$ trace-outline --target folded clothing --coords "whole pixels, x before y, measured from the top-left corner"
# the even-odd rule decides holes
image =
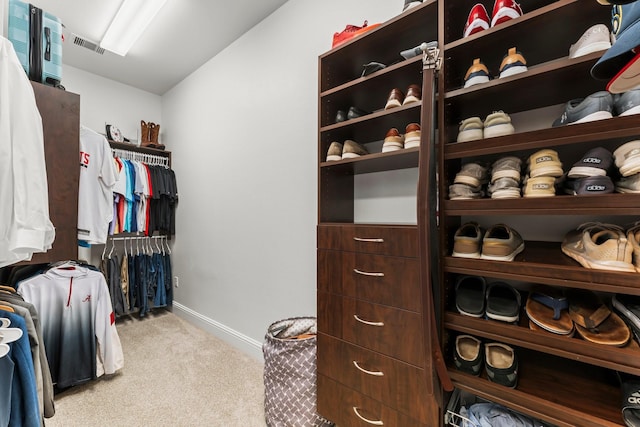
[[[550,427],[552,426],[494,403],[477,403],[472,405],[468,409],[465,407],[460,408],[460,414],[468,420],[461,424],[464,427]]]

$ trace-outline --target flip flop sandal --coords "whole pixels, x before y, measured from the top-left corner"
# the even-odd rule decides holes
[[[540,303],[544,304],[547,307],[553,309],[553,319],[558,320],[561,318],[562,310],[568,310],[569,304],[568,300],[562,293],[560,289],[548,286],[537,286],[532,291],[529,297]]]
[[[482,317],[485,313],[485,304],[486,282],[483,277],[475,276],[462,276],[456,284],[456,308],[461,314],[478,318]]]
[[[576,324],[584,329],[595,329],[607,319],[611,313],[609,309],[596,294],[588,290],[574,289],[567,289],[566,294],[569,301],[569,314],[571,318]]]
[[[550,332],[537,325],[537,324],[530,320],[529,319],[528,326],[529,324],[529,329],[533,331],[544,332]],[[563,335],[564,336],[568,338],[570,338],[574,336],[575,330],[575,326],[571,331],[570,333]]]
[[[573,334],[574,328],[574,324],[569,315],[568,311],[564,310],[560,312],[559,318],[555,319],[555,313],[554,309],[544,304],[533,298],[533,293],[531,293],[527,300],[525,308],[526,313],[531,322],[543,329],[554,334],[565,335]]]
[[[606,320],[595,328],[586,328],[576,324],[576,329],[578,333],[584,340],[598,344],[620,347],[626,346],[631,336],[631,331],[624,321],[615,313],[610,313]]]
[[[622,410],[622,416],[627,426],[640,426],[640,378],[618,372],[618,376],[621,382],[622,398],[621,406]]]
[[[612,299],[612,306],[614,310],[631,328],[637,338],[640,334],[640,297],[632,295],[623,295],[615,294]]]
[[[491,319],[512,323],[518,321],[521,305],[521,296],[518,291],[507,283],[499,282],[494,282],[488,286],[486,301],[486,316]]]

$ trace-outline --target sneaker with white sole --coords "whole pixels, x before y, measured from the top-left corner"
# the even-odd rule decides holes
[[[514,126],[512,125],[510,116],[502,111],[496,111],[487,116],[483,124],[484,129],[483,132],[484,138],[503,136],[513,134],[515,131]]]
[[[608,49],[611,47],[611,34],[609,28],[603,24],[595,24],[585,31],[578,41],[574,44],[570,46],[569,53],[569,58],[575,58],[596,52]]]
[[[491,23],[491,27],[494,27],[499,24],[507,21],[513,19],[517,18],[523,15],[523,12],[519,4],[513,0],[496,0],[494,4]]]
[[[342,159],[348,159],[357,158],[361,156],[369,154],[367,150],[362,146],[356,142],[352,140],[345,140],[342,155]]]
[[[487,192],[492,199],[503,199],[520,198],[521,196],[520,181],[514,179],[510,177],[504,177],[496,180],[488,186]]]
[[[421,134],[421,126],[417,123],[410,123],[405,127],[404,144],[404,148],[408,149],[409,148],[414,148],[420,146]]]
[[[500,66],[500,73],[499,77],[503,78],[511,76],[528,71],[526,59],[524,57],[515,47],[512,47],[504,57]]]
[[[485,7],[481,3],[477,3],[471,9],[466,22],[463,33],[463,37],[467,37],[486,29],[490,28],[490,20],[487,12]]]
[[[555,127],[571,124],[582,123],[598,120],[612,118],[613,106],[613,98],[612,94],[606,91],[599,91],[590,95],[585,98],[575,99],[568,101],[565,106],[565,110],[561,117],[555,120],[552,126]]]
[[[613,182],[609,176],[589,176],[581,178],[566,180],[563,185],[564,192],[571,195],[599,195],[613,193],[615,188]]]
[[[460,170],[456,175],[454,179],[454,183],[459,184],[464,184],[468,185],[472,187],[478,187],[483,185],[488,182],[488,173],[487,168],[479,163],[474,162],[470,162],[463,165]]]
[[[529,176],[532,178],[543,176],[554,177],[559,177],[563,175],[562,164],[556,151],[551,149],[544,149],[538,151],[530,156],[527,162],[528,166]]]
[[[479,199],[484,197],[485,193],[482,186],[474,187],[470,186],[466,184],[453,184],[449,186],[449,200],[462,200]]]
[[[330,145],[327,152],[326,162],[333,161],[337,161],[342,160],[342,158],[343,144],[339,142],[335,141],[330,144]]]
[[[488,82],[490,80],[489,76],[489,72],[485,64],[483,64],[479,58],[475,58],[472,64],[467,71],[465,76],[464,83],[464,88],[472,87],[471,86]]]
[[[615,184],[615,188],[616,192],[622,193],[626,193],[639,194],[640,192],[640,173],[627,177],[623,177],[618,180]]]
[[[640,89],[635,89],[619,94],[614,95],[614,112],[616,116],[625,116],[632,115],[640,113]]]
[[[507,157],[502,157],[497,160],[492,164],[491,173],[491,183],[494,183],[497,179],[504,178],[511,178],[519,182],[520,182],[521,178],[521,167],[522,163],[521,159],[515,156],[505,156]]]
[[[400,150],[404,148],[404,140],[403,136],[399,133],[397,128],[392,128],[387,132],[383,143],[382,150],[383,153],[395,151]]]
[[[465,142],[475,140],[483,139],[484,135],[483,130],[483,124],[482,120],[478,117],[472,117],[464,120],[460,123],[459,128],[459,132],[457,138],[457,142]]]
[[[621,227],[615,225],[598,223],[588,223],[580,226],[575,230],[570,231],[565,237],[561,245],[562,252],[575,260],[585,268],[626,272],[636,272],[635,268],[632,262],[633,249]]]
[[[481,257],[481,244],[484,233],[478,224],[474,222],[469,222],[464,224],[456,230],[454,237],[454,242],[452,256],[456,257],[477,259]]]
[[[513,261],[516,255],[523,251],[525,245],[523,239],[517,231],[504,224],[496,224],[489,228],[485,234],[482,243],[482,248],[481,259],[499,261]]]
[[[529,198],[552,197],[556,195],[555,186],[555,178],[548,176],[533,177],[535,178],[526,177],[523,184],[523,197]]]
[[[568,173],[568,178],[577,178],[599,176],[605,176],[610,175],[614,162],[613,157],[610,151],[602,147],[597,147],[590,150],[577,162],[573,166]]]
[[[640,140],[633,140],[622,145],[615,150],[613,154],[615,161],[615,165],[619,168],[620,174],[624,177],[626,177],[640,173]]]

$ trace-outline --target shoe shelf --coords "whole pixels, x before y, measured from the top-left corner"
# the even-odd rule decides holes
[[[353,159],[347,159],[338,161],[324,162],[320,163],[320,168],[331,171],[331,173],[336,173],[350,175],[354,175],[393,170],[412,168],[418,167],[419,147],[384,153],[375,153],[363,156]]]
[[[518,346],[568,359],[614,370],[623,371],[635,375],[640,375],[640,361],[638,345],[632,340],[628,347],[621,348],[587,342],[576,337],[567,337],[547,332],[536,331],[530,330],[526,324],[527,318],[526,314],[521,314],[521,325],[505,324],[494,320],[478,319],[448,311],[445,315],[445,327],[458,332]]]
[[[320,75],[320,93],[324,92],[353,80],[361,75],[363,65],[373,61],[389,65],[403,59],[399,52],[418,46],[423,42],[428,42],[437,39],[438,26],[437,21],[437,0],[426,0],[420,5],[410,9],[398,15],[366,33],[342,44],[320,56],[319,60],[322,71]],[[375,57],[370,53],[375,51]],[[369,22],[370,26],[376,22]]]
[[[538,419],[549,422],[560,427],[601,427],[624,426],[621,414],[620,401],[622,397],[620,388],[616,381],[615,373],[610,370],[518,347],[515,350],[519,360],[517,388],[513,389],[491,382],[484,375],[477,377],[458,371],[452,365],[448,373],[456,387],[496,403],[501,404]]]
[[[597,196],[587,196],[557,195],[553,197],[542,198],[496,199],[489,198],[469,200],[444,200],[443,206],[448,215],[458,216],[467,215],[482,216],[503,215],[566,215],[575,216],[578,211],[582,214],[603,215],[624,215],[637,216],[640,210],[640,194],[626,194],[616,193]]]
[[[477,157],[491,154],[528,151],[529,155],[540,148],[554,148],[565,145],[580,144],[583,150],[588,142],[608,143],[620,145],[632,139],[636,139],[640,133],[640,115],[632,115],[631,116],[619,117],[553,128],[549,128],[486,139],[464,142],[450,142],[445,145],[444,156],[446,160]]]
[[[367,115],[320,128],[320,142],[321,148],[325,150],[320,157],[321,161],[326,158],[326,151],[332,141],[337,141],[342,142],[347,139],[351,139],[366,146],[369,142],[383,141],[386,133],[389,128],[396,127],[402,134],[407,124],[412,123],[420,123],[421,105],[420,101],[402,106],[385,110],[381,110]]]
[[[508,77],[491,80],[486,83],[473,86],[469,88],[460,88],[445,93],[448,117],[458,118],[457,122],[472,116],[485,116],[493,111],[502,110],[510,114],[563,103],[570,99],[585,97],[594,92],[604,89],[606,82],[599,81],[591,78],[586,79],[576,78],[576,76],[589,76],[590,69],[596,62],[601,53],[595,53],[574,59],[567,57],[556,59],[537,65],[528,66],[528,71]],[[450,140],[454,140],[457,133],[457,127],[455,132]]]
[[[542,242],[526,241],[524,251],[511,262],[476,259],[471,259],[449,256],[444,257],[443,267],[446,272],[520,281],[566,287],[589,289],[595,291],[636,295],[640,295],[639,277],[638,273],[619,272],[607,270],[586,269],[571,258],[561,252],[561,242]]]

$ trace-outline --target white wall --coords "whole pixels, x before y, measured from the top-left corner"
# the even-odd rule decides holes
[[[140,129],[140,120],[150,121],[162,124],[162,118],[161,97],[157,95],[84,71],[68,65],[64,65],[62,83],[66,90],[80,95],[81,110],[80,119],[82,124],[100,133],[105,133],[105,124],[111,124],[117,126],[128,139],[137,140]],[[163,129],[161,125],[161,138]]]
[[[317,185],[317,109],[318,55],[330,49],[333,33],[342,30],[348,23],[361,25],[366,18],[371,23],[384,21],[401,12],[404,1],[358,0],[344,1],[291,0],[162,97],[162,117],[166,126],[165,143],[172,150],[180,197],[177,213],[177,233],[174,244],[174,273],[180,277],[180,286],[176,291],[177,308],[219,335],[259,356],[259,346],[270,323],[284,317],[316,314],[316,257]]]

